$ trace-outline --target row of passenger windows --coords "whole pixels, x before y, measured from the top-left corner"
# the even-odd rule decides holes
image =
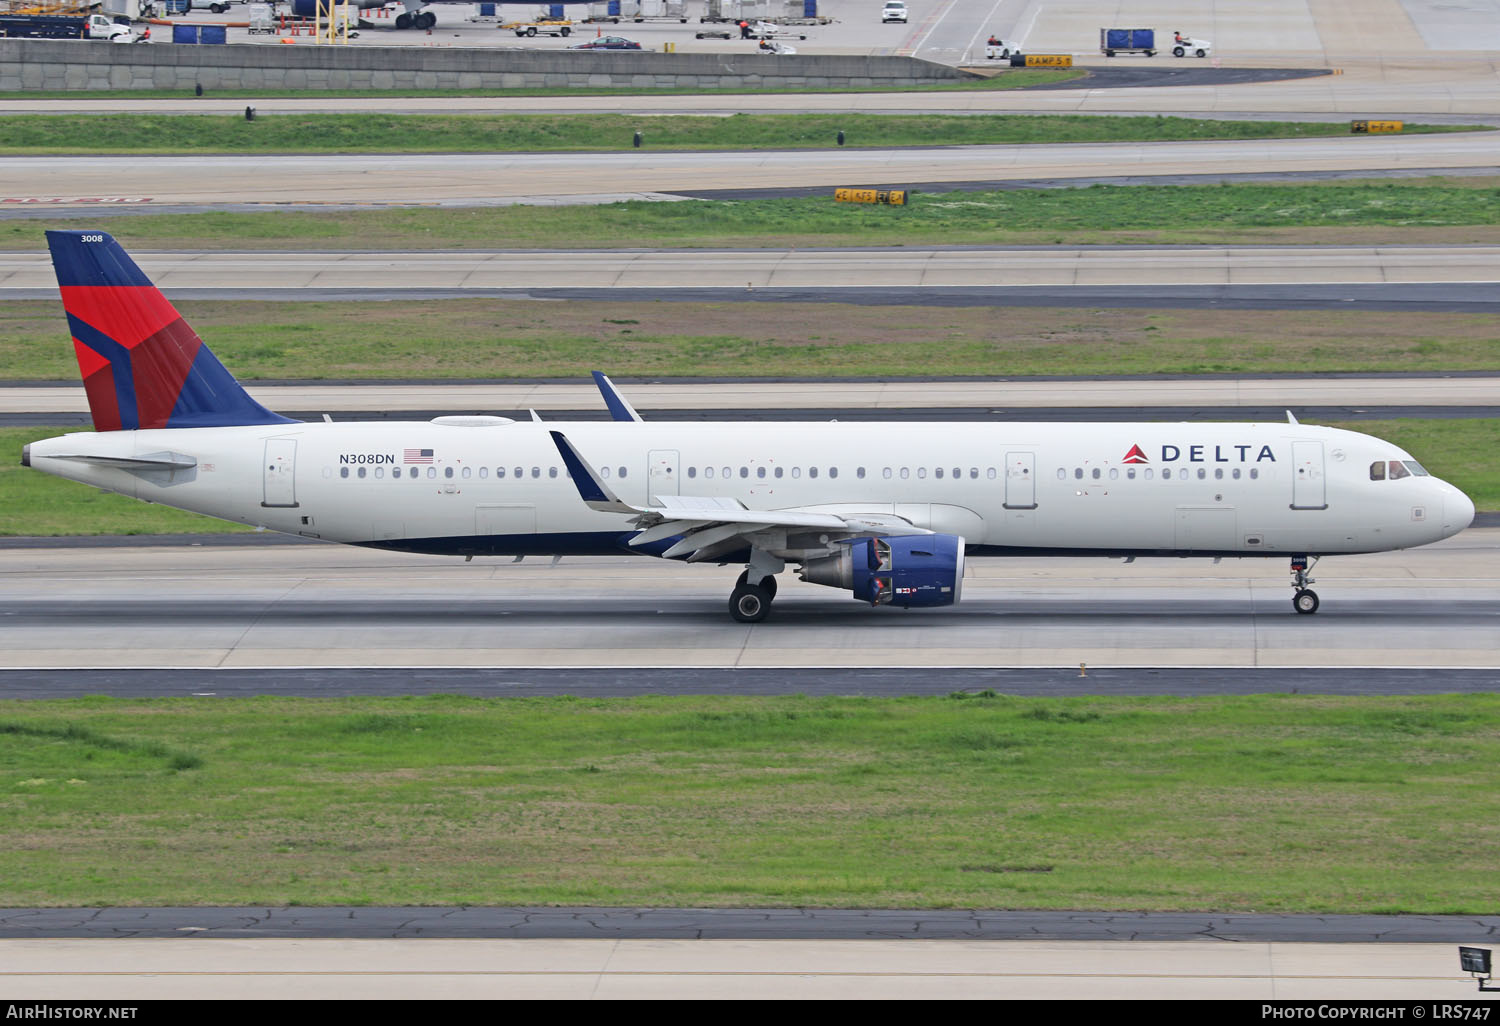
[[[1075,480],[1084,480],[1087,472],[1089,480],[1103,480],[1106,476],[1098,466],[1086,472],[1084,468],[1074,467],[1071,474]],[[1107,471],[1107,480],[1118,480],[1121,476],[1121,468],[1113,467]],[[1176,479],[1185,480],[1190,478],[1189,468],[1178,468],[1175,472]],[[1123,474],[1127,480],[1137,479],[1137,467],[1126,467]],[[1174,468],[1162,468],[1160,477],[1164,480],[1174,479]],[[1144,480],[1152,480],[1154,476],[1153,468],[1141,468],[1140,472]],[[1226,477],[1225,469],[1217,466],[1213,471],[1213,479],[1221,480]],[[1231,479],[1238,480],[1242,478],[1242,469],[1233,467],[1228,475]],[[1203,480],[1208,478],[1207,468],[1200,467],[1196,469],[1196,479]],[[1067,468],[1059,467],[1057,471],[1057,480],[1066,480],[1069,472]],[[1253,467],[1248,469],[1248,477],[1253,480],[1259,479],[1259,469]]]
[[[529,477],[540,480],[545,470],[545,476],[553,480],[561,476],[571,478],[571,474],[554,466],[545,468],[533,466],[529,469]],[[442,478],[447,479],[459,478],[468,480],[475,476],[474,468],[466,466],[458,469],[448,466],[442,469]],[[355,468],[353,476],[362,479],[369,477],[381,479],[386,476],[384,466],[369,468],[362,465]],[[494,477],[504,479],[508,474],[519,480],[527,476],[527,468],[518,466],[510,469],[503,467],[494,468]],[[405,468],[408,478],[418,479],[422,467]],[[425,470],[425,478],[432,479],[439,477],[438,468],[429,466]],[[490,476],[490,467],[478,467],[477,477],[484,480]],[[351,467],[346,465],[339,468],[339,476],[346,479],[351,477]],[[390,474],[391,479],[400,479],[404,469],[400,467],[392,467]],[[627,477],[626,467],[618,467],[619,477]],[[332,477],[332,468],[325,468],[323,477]],[[609,468],[603,468],[603,476],[609,476]]]
[[[926,479],[930,474],[937,479],[943,479],[948,476],[956,480],[965,477],[962,467],[945,468],[941,467],[931,468],[886,467],[881,470],[882,477],[887,480],[897,477],[903,480],[910,478],[914,473],[917,479]],[[800,479],[805,471],[799,466],[769,468],[765,466],[758,466],[753,469],[755,479]],[[708,466],[701,469],[703,479],[729,479],[735,476],[736,469],[727,465],[719,468]],[[806,476],[811,479],[818,479],[821,471],[830,479],[837,479],[840,473],[839,468],[834,466],[823,468],[812,466],[806,469]],[[737,477],[747,479],[752,476],[752,467],[740,466],[737,471]],[[860,466],[855,468],[855,477],[862,480],[867,478],[867,468]],[[688,466],[687,477],[693,479],[699,477],[700,469],[694,466]],[[968,478],[979,479],[981,472],[980,468],[972,467],[968,469]],[[985,470],[986,477],[992,480],[997,477],[997,468],[991,467]]]

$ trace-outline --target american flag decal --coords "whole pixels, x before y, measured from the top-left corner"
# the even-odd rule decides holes
[[[424,449],[408,448],[404,450],[403,463],[408,464],[430,464],[434,462],[434,450],[430,449]]]

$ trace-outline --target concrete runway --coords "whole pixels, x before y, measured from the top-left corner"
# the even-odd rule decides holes
[[[121,1002],[178,998],[221,1000],[292,999],[392,1000],[415,999],[817,999],[870,1000],[1017,999],[1115,1000],[1176,998],[1245,1001],[1440,1001],[1449,1015],[1482,1016],[1473,980],[1459,971],[1456,944],[1132,942],[921,940],[361,940],[304,939],[0,940],[0,983],[14,1007],[27,1000],[56,999]]]
[[[718,382],[616,382],[635,408],[662,416],[726,416],[733,411],[857,411],[909,415],[908,411],[931,411],[924,419],[942,419],[944,409],[982,410],[1015,418],[1015,411],[1061,409],[1113,410],[1116,420],[1140,419],[1142,408],[1214,408],[1248,420],[1239,410],[1274,411],[1274,420],[1283,420],[1285,409],[1318,408],[1356,412],[1376,408],[1490,408],[1500,394],[1500,375],[1468,374],[1448,376],[1409,376],[1237,377],[895,381],[824,382],[759,380]],[[381,411],[382,416],[482,411],[537,411],[554,416],[563,411],[605,409],[592,381],[562,383],[543,381],[490,383],[384,383],[250,384],[246,389],[269,409],[331,412]],[[0,415],[87,413],[87,400],[80,384],[0,387]]]
[[[894,667],[941,675],[941,668],[1030,667],[1422,667],[1440,677],[1444,668],[1493,668],[1500,650],[1500,529],[1479,528],[1433,546],[1401,552],[1324,559],[1316,571],[1324,609],[1312,618],[1293,614],[1285,559],[1231,560],[971,559],[960,605],[931,611],[871,610],[831,589],[785,580],[770,621],[757,625],[735,624],[724,609],[736,568],[688,566],[642,557],[509,561],[462,561],[331,546],[0,549],[0,664],[12,668],[604,667],[749,668]]]
[[[701,289],[918,289],[1032,287],[1282,286],[1306,289],[1324,285],[1494,285],[1500,282],[1500,246],[1257,246],[1105,247],[1091,248],[999,247],[718,250],[393,251],[376,253],[353,251],[140,251],[131,255],[157,286],[185,298],[202,289],[255,289],[269,292],[318,289],[378,295],[383,285],[453,291],[515,289],[667,290],[692,292]],[[0,253],[0,299],[17,290],[56,290],[56,280],[49,256],[44,251]]]
[[[595,202],[625,198],[666,198],[675,191],[709,187],[768,188],[874,185],[902,187],[954,181],[1219,173],[1376,170],[1438,168],[1492,168],[1500,164],[1500,131],[1471,133],[1181,142],[1000,145],[923,148],[713,152],[629,150],[583,153],[225,156],[132,156],[124,163],[117,157],[0,157],[0,204],[49,206],[218,205],[226,202],[289,205],[531,202]]]

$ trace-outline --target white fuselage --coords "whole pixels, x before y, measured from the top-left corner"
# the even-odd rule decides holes
[[[625,503],[658,507],[662,495],[732,498],[755,510],[819,508],[899,515],[917,527],[964,537],[974,555],[1011,550],[1087,553],[1324,554],[1381,551],[1424,544],[1452,535],[1471,523],[1474,505],[1458,489],[1430,475],[1372,478],[1371,464],[1412,459],[1393,444],[1359,433],[1294,424],[1024,423],[531,422],[454,418],[468,423],[406,422],[324,423],[72,434],[31,444],[28,459],[36,469],[147,500],[278,531],[414,551],[483,554],[617,553],[633,531],[629,515],[591,511],[570,479],[547,430],[561,430]],[[98,458],[175,460],[178,465],[111,465]]]

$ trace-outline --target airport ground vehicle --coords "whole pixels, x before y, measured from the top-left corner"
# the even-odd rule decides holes
[[[1200,58],[1207,58],[1212,53],[1212,44],[1211,40],[1199,39],[1185,36],[1180,32],[1175,32],[1171,52],[1174,57],[1194,56]]]
[[[889,0],[885,3],[882,13],[882,23],[907,23],[909,15],[907,7],[903,0]]]
[[[94,39],[125,43],[149,40],[149,31],[139,35],[127,24],[118,23],[103,15],[92,14],[85,16],[44,15],[0,15],[0,36],[18,38]]]
[[[517,37],[534,37],[540,34],[552,36],[568,37],[572,32],[572,21],[563,19],[540,19],[533,21],[506,22],[498,27],[503,31],[513,31]]]
[[[1109,58],[1124,53],[1138,53],[1149,57],[1155,55],[1158,49],[1154,29],[1116,29],[1100,28],[1100,51]]]

